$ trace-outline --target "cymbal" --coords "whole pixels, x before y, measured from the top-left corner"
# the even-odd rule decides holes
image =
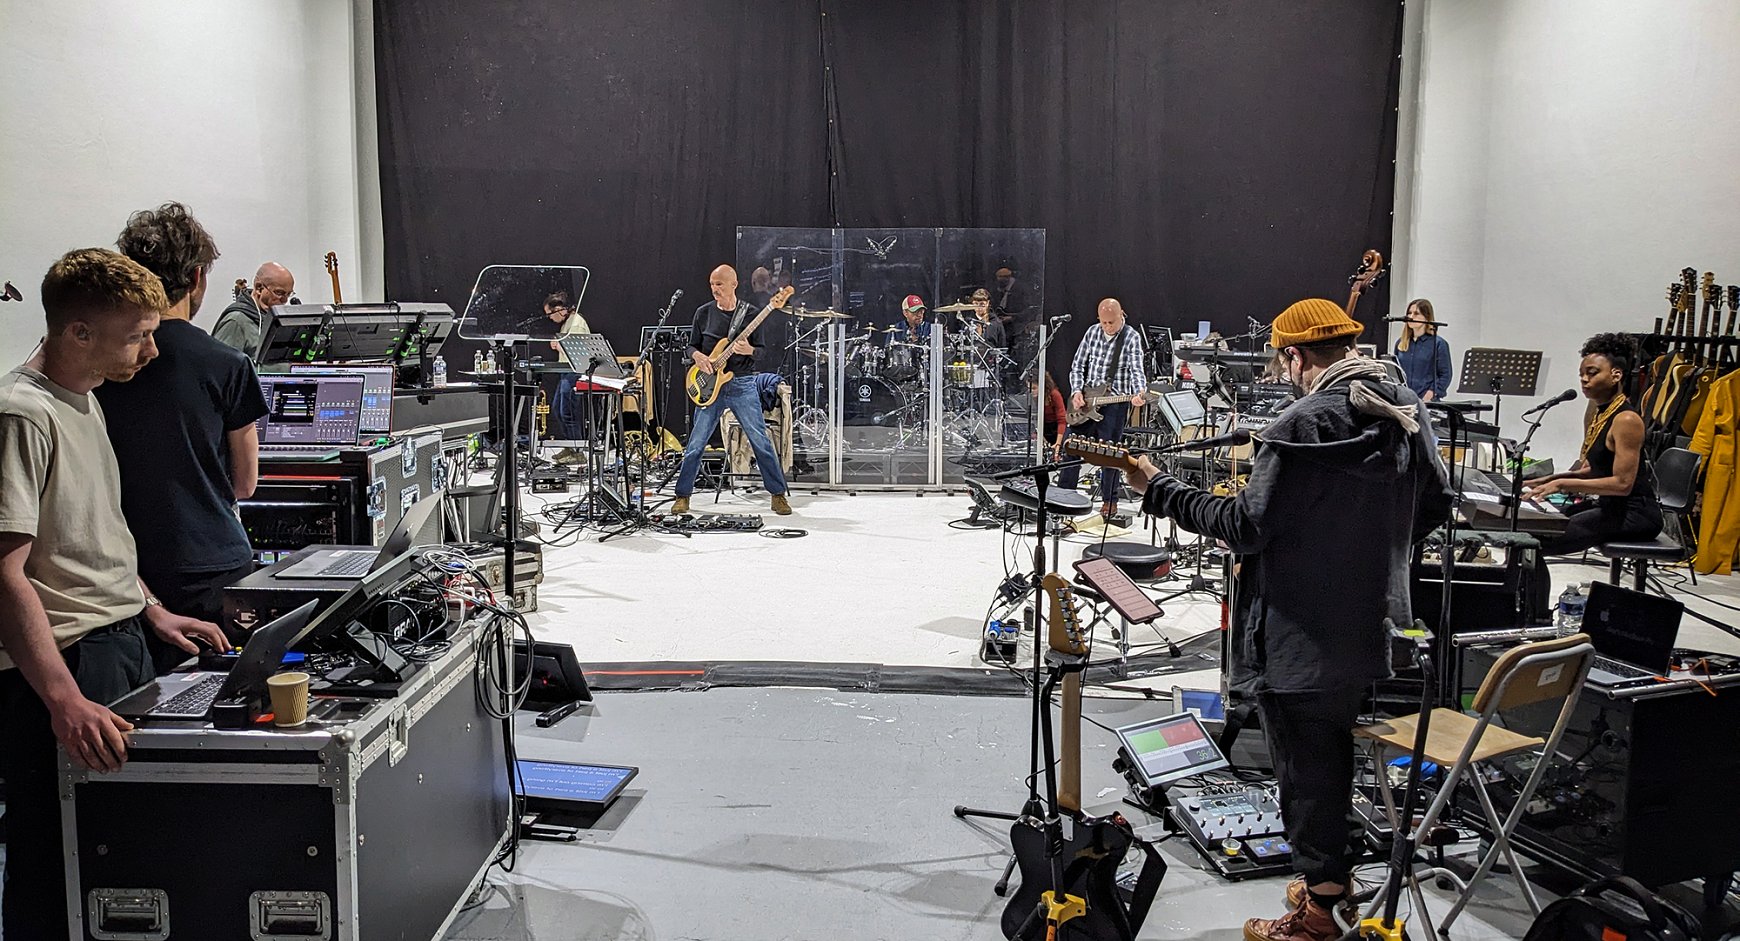
[[[975,306],[971,303],[963,302],[959,303],[941,306],[934,308],[932,312],[939,313],[949,313],[966,312],[975,310]]]
[[[821,318],[844,319],[851,315],[830,309],[815,310],[799,307],[789,312],[794,316],[802,318]]]
[[[829,358],[829,353],[825,350],[820,350],[801,348],[796,351],[800,354],[821,360],[825,360]]]
[[[897,325],[892,325],[874,332],[887,333],[896,333],[901,331],[902,327]],[[872,327],[867,329],[876,329]]]

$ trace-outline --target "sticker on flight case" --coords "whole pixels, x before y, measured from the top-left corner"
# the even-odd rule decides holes
[[[401,465],[402,475],[407,479],[414,477],[417,471],[417,445],[415,439],[407,438],[401,442]]]
[[[385,497],[386,481],[382,479],[375,479],[370,483],[367,494],[367,516],[372,520],[377,520],[383,518],[385,513]]]
[[[409,510],[418,500],[420,496],[420,486],[413,485],[405,488],[401,492],[401,513]]]

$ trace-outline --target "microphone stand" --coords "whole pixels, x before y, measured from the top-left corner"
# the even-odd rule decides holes
[[[626,508],[624,525],[600,537],[599,543],[644,528],[653,528],[663,532],[676,532],[688,539],[692,534],[656,525],[646,510],[645,499],[634,500],[629,489],[629,472],[625,449],[622,475]],[[674,292],[661,314],[654,330],[649,332],[636,358],[624,393],[635,387],[641,366],[650,354],[651,349],[659,340],[662,330],[683,291]],[[642,387],[641,392],[642,420],[641,470],[642,489],[644,493],[646,481],[650,475],[649,442],[652,427],[645,419],[652,389]],[[622,421],[622,412],[619,406],[617,420]]]
[[[1540,409],[1539,415],[1532,420],[1514,456],[1515,466],[1512,471],[1511,504],[1509,508],[1509,531],[1513,533],[1518,532],[1523,476],[1523,462],[1533,437],[1538,430],[1551,407],[1559,403],[1555,401]]]

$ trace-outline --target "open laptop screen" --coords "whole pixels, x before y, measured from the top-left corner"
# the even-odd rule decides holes
[[[1670,673],[1672,654],[1685,606],[1678,601],[1601,582],[1593,582],[1585,608],[1583,629],[1600,655],[1663,675]]]
[[[361,376],[299,376],[265,375],[259,379],[269,412],[261,419],[260,441],[268,445],[353,445],[357,442],[360,424],[364,382]]]

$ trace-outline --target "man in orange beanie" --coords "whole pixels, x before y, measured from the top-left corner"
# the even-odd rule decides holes
[[[1412,621],[1407,581],[1410,546],[1447,517],[1450,489],[1420,401],[1407,387],[1390,381],[1381,363],[1358,356],[1354,342],[1363,328],[1332,301],[1311,298],[1288,307],[1272,324],[1271,343],[1283,359],[1287,379],[1303,390],[1300,398],[1263,431],[1246,487],[1235,497],[1215,497],[1161,474],[1146,457],[1131,475],[1131,485],[1145,492],[1144,511],[1174,519],[1185,529],[1226,542],[1241,558],[1235,593],[1230,687],[1255,698],[1279,782],[1282,812],[1298,875],[1288,887],[1289,913],[1278,919],[1250,919],[1243,928],[1246,941],[1324,941],[1342,936],[1335,910],[1346,921],[1357,915],[1347,903],[1352,859],[1346,822],[1355,774],[1352,729],[1372,682],[1390,676],[1385,618],[1404,626]]]

